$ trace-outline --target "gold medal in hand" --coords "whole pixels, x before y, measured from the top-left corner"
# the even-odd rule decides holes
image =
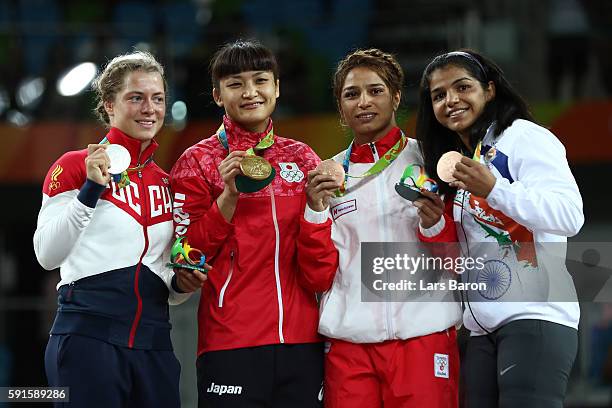
[[[267,160],[262,157],[254,155],[246,155],[242,160],[240,164],[240,168],[243,174],[248,177],[255,180],[264,180],[268,178],[271,174],[272,170],[272,166]]]

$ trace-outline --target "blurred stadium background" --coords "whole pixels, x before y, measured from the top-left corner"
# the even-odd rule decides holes
[[[257,38],[276,52],[281,68],[281,97],[274,117],[278,133],[308,142],[323,159],[346,147],[351,139],[338,122],[331,90],[331,76],[336,62],[353,48],[374,46],[398,55],[408,81],[403,93],[402,127],[412,134],[418,79],[427,61],[437,54],[460,47],[472,47],[495,59],[529,102],[536,117],[563,141],[584,198],[586,225],[574,241],[610,243],[612,232],[610,180],[612,167],[612,0],[223,0],[0,0],[0,177],[3,214],[0,218],[0,386],[45,386],[43,355],[55,308],[58,272],[45,272],[37,263],[31,247],[41,196],[41,183],[49,166],[61,154],[100,140],[105,131],[92,117],[93,96],[88,87],[92,76],[109,58],[136,48],[153,51],[166,66],[170,89],[166,125],[159,138],[161,148],[155,159],[167,171],[183,150],[216,130],[221,112],[212,102],[207,64],[211,56],[222,43],[238,38]],[[566,407],[612,407],[612,304],[588,302],[582,304],[580,348],[569,386]],[[184,407],[196,407],[195,372],[196,296],[186,304],[172,309],[175,347],[183,366],[181,387]]]

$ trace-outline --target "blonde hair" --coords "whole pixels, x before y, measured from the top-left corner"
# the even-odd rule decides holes
[[[167,83],[164,74],[164,68],[155,58],[151,53],[143,51],[135,51],[131,53],[117,56],[107,63],[104,69],[93,81],[92,88],[96,95],[97,103],[94,112],[100,121],[106,125],[110,125],[110,119],[104,107],[104,102],[113,101],[118,93],[122,90],[125,83],[126,76],[134,71],[153,72],[159,73],[162,78],[164,86],[164,92],[167,93]]]

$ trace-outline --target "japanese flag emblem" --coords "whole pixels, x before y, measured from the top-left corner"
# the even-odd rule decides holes
[[[288,162],[286,163],[279,163],[280,171],[280,176],[288,182],[301,182],[304,178],[304,174],[299,168],[296,163],[292,162]]]

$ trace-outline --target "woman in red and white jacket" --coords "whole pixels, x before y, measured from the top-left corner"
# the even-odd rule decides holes
[[[188,295],[180,293],[196,291],[206,279],[204,274],[177,270],[176,274],[166,267],[172,236],[172,207],[168,176],[152,159],[158,146],[154,138],[163,125],[166,100],[166,85],[163,68],[150,53],[136,52],[116,57],[110,61],[93,84],[99,101],[96,113],[110,129],[101,143],[89,145],[87,149],[65,153],[51,167],[43,184],[43,201],[34,238],[34,248],[38,260],[46,270],[60,268],[58,310],[46,351],[45,366],[49,385],[56,387],[70,387],[70,405],[81,407],[180,407],[179,388],[180,366],[172,350],[168,306],[184,301]],[[123,150],[126,168],[119,183],[110,178],[109,167],[119,165],[120,157],[109,158],[111,150]]]
[[[275,135],[271,118],[279,93],[278,66],[270,50],[256,42],[238,41],[221,47],[211,62],[214,101],[226,111],[221,125],[216,133],[186,150],[172,169],[171,180],[174,197],[174,217],[176,234],[187,238],[190,245],[203,251],[213,267],[202,290],[198,314],[199,333],[197,368],[200,406],[231,407],[260,406],[283,407],[318,407],[323,374],[323,339],[317,334],[318,312],[315,292],[323,289],[306,280],[308,270],[336,267],[337,253],[329,241],[331,223],[326,216],[305,218],[305,207],[322,209],[322,199],[329,193],[322,189],[306,192],[307,175],[321,161],[311,148],[304,143]],[[261,167],[268,169],[263,181],[244,176]]]

